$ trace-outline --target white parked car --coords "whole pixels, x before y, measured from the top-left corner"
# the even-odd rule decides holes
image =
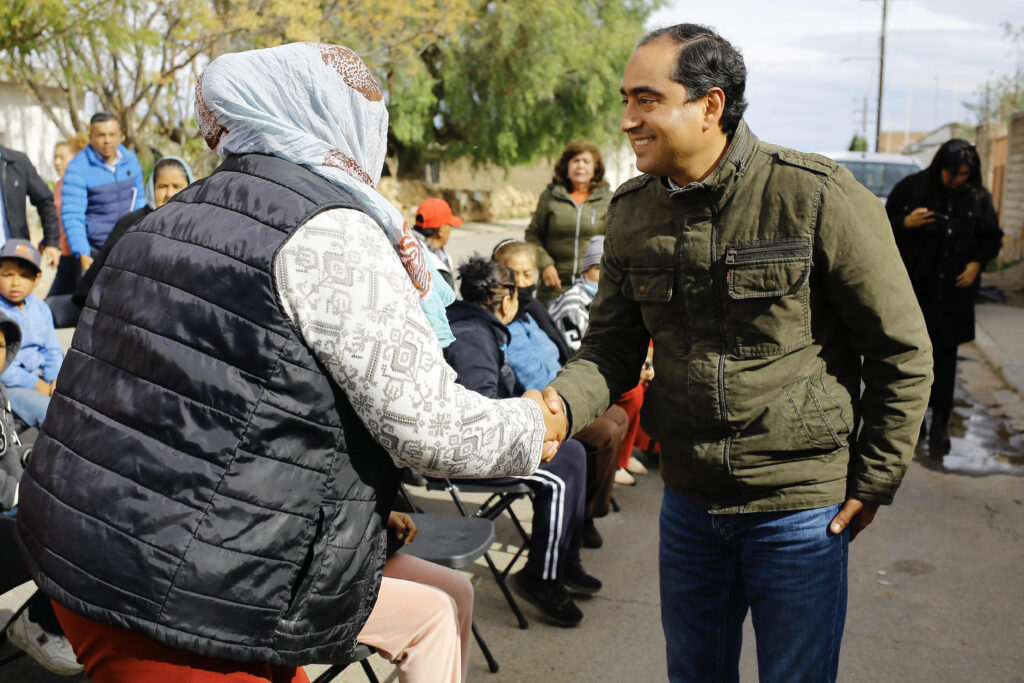
[[[852,172],[856,179],[864,185],[884,203],[894,186],[903,178],[922,170],[920,163],[913,157],[894,154],[881,154],[862,152],[838,152],[824,154]]]

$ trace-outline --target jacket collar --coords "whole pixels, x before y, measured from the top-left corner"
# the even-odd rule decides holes
[[[550,186],[553,197],[567,201],[573,201],[570,196],[569,192],[560,184],[552,182]],[[601,198],[610,191],[607,187],[602,186],[593,190],[588,196],[584,203]]]
[[[732,189],[748,168],[752,156],[756,148],[758,141],[742,118],[727,146],[724,154],[716,167],[703,181],[691,183],[684,187],[674,188],[667,177],[659,178],[662,184],[673,198],[686,198],[707,192],[717,195],[719,205],[730,194]]]
[[[111,165],[94,150],[91,145],[87,145],[85,149],[86,157],[91,165],[108,168],[112,165],[116,168],[123,163],[126,157],[127,148],[120,144],[117,149],[117,154],[114,162]]]

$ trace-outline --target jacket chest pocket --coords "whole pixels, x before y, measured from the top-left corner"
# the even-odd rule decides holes
[[[633,267],[625,269],[621,290],[626,298],[639,304],[645,325],[649,331],[671,321],[673,316],[669,304],[672,298],[675,270],[670,266],[665,268],[649,267]]]
[[[810,340],[809,281],[812,249],[810,238],[798,237],[729,244],[725,249],[725,273],[727,297],[725,304],[726,330],[730,350],[736,357],[745,358],[767,357],[781,355],[806,346]]]

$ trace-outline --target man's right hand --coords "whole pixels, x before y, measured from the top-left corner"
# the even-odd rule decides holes
[[[556,266],[552,264],[548,266],[542,271],[541,276],[544,283],[549,287],[555,289],[561,289],[562,285]]]
[[[81,267],[82,272],[84,272],[90,268],[94,260],[92,256],[87,254],[82,254],[79,258],[79,263]]]
[[[936,219],[933,211],[923,207],[920,207],[915,209],[904,218],[904,227],[909,228],[914,228],[934,223]]]
[[[551,460],[566,437],[568,429],[568,422],[564,412],[557,412],[553,411],[543,397],[540,392],[531,389],[526,391],[522,396],[536,402],[542,413],[544,419],[545,429],[544,443],[542,453],[542,459],[545,463]]]

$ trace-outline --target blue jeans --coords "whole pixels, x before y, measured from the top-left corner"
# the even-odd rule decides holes
[[[42,423],[49,405],[50,397],[39,392],[32,388],[15,387],[6,389],[13,413],[30,427],[39,427]]]
[[[828,525],[841,506],[792,512],[711,514],[689,502],[684,496],[665,487],[660,522],[660,583],[662,618],[666,639],[669,680],[675,682],[738,682],[743,623],[749,606],[756,637],[760,682],[835,682],[847,602],[848,530],[837,536],[828,532]]]

